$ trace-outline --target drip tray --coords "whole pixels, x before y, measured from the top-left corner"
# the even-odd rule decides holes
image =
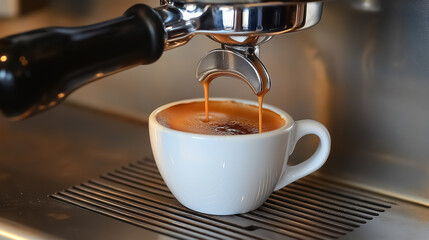
[[[186,208],[179,203],[170,192],[161,177],[153,160],[149,159],[144,160],[133,163],[89,181],[54,194],[50,197],[147,229],[170,237],[184,239],[196,238],[201,239],[336,239],[346,235],[360,226],[369,222],[396,204],[380,195],[351,187],[314,174],[297,181],[278,191],[274,192],[262,207],[250,213],[231,216],[216,216],[199,213]]]

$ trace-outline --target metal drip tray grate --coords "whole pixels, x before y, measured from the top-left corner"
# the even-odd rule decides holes
[[[98,178],[51,195],[53,198],[85,208],[174,238],[185,239],[195,238],[203,239],[336,239],[343,236],[376,217],[395,204],[373,193],[347,186],[318,176],[312,175],[291,184],[279,191],[273,193],[264,205],[258,209],[249,213],[231,216],[215,216],[198,213],[186,208],[179,203],[169,191],[158,172],[156,165],[152,160],[146,159],[136,163],[132,163]]]

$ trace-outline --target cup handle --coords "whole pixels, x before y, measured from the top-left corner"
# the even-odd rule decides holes
[[[313,134],[319,137],[320,141],[317,149],[311,157],[297,165],[293,166],[287,166],[283,172],[277,184],[274,189],[274,191],[278,190],[284,187],[290,183],[307,175],[317,170],[324,164],[328,157],[330,152],[331,141],[329,133],[325,126],[318,122],[313,120],[301,120],[295,122],[295,135],[291,142],[293,144],[291,150],[286,154],[290,154],[294,151],[295,146],[299,139],[306,135]],[[288,156],[285,157],[288,159]]]

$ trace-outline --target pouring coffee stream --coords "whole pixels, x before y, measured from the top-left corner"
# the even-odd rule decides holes
[[[265,95],[271,87],[271,80],[265,67],[259,59],[259,46],[234,46],[222,45],[222,49],[216,49],[211,51],[204,57],[200,61],[197,68],[197,78],[199,82],[201,82],[204,88],[206,121],[209,122],[209,86],[212,80],[218,77],[225,76],[229,76],[237,78],[247,83],[258,97],[259,109],[259,132],[262,133],[262,111],[263,99]]]

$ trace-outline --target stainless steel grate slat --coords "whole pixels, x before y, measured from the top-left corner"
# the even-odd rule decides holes
[[[212,221],[208,221],[205,219],[183,211],[160,204],[142,199],[123,195],[92,186],[88,184],[83,184],[80,186],[74,187],[81,191],[120,203],[125,203],[120,205],[125,205],[148,211],[158,215],[162,215],[167,219],[185,223],[191,226],[216,232],[222,239],[231,238],[239,239],[244,238],[249,239],[254,237],[250,235],[248,231],[239,229],[232,228],[227,224],[216,223]],[[219,232],[220,229],[224,229],[223,231]]]
[[[141,172],[142,173],[147,174],[151,176],[155,179],[161,180],[163,181],[162,177],[161,176],[158,171],[159,170],[154,169],[150,167],[140,166],[136,164],[131,163],[129,166],[131,168],[135,171]]]
[[[153,160],[145,159],[128,165],[89,181],[51,195],[51,197],[125,222],[178,239],[306,239],[319,240],[340,238],[361,225],[366,223],[386,211],[395,203],[382,196],[314,175],[302,179],[273,194],[261,208],[249,213],[231,216],[214,216],[195,212],[182,206],[169,191],[159,173]]]
[[[132,165],[128,166],[130,167],[122,167],[122,170],[127,171],[125,172],[136,174],[134,175],[148,177],[153,181],[160,184],[165,185],[165,183],[163,179],[161,178],[159,174],[157,174],[150,172],[146,172],[132,167]]]
[[[375,206],[364,202],[360,202],[350,198],[339,196],[336,195],[326,191],[319,190],[316,188],[298,184],[294,184],[289,186],[290,189],[294,189],[309,194],[316,194],[319,196],[330,199],[340,202],[349,204],[354,206],[361,207],[364,209],[369,209],[373,211],[380,212],[385,212],[384,208],[378,207],[377,205]]]
[[[141,216],[133,214],[129,212],[119,210],[111,206],[96,202],[91,201],[81,197],[79,195],[71,194],[67,192],[61,192],[52,197],[87,209],[93,211],[127,222],[145,228],[150,229],[157,232],[180,239],[194,238],[203,237],[195,234],[184,231],[182,228],[176,228],[170,224],[160,223],[153,220],[149,218],[142,218]]]
[[[151,202],[160,204],[172,209],[176,209],[186,214],[187,213],[195,217],[209,218],[213,223],[217,222],[225,224],[231,226],[235,228],[241,228],[250,231],[254,229],[251,222],[250,224],[248,221],[240,221],[241,219],[231,216],[227,217],[223,216],[219,216],[209,215],[201,213],[195,212],[187,208],[180,204],[176,201],[168,201],[169,199],[163,199],[158,197],[154,197],[147,193],[142,194],[127,190],[122,187],[116,187],[109,183],[106,184],[100,181],[91,180],[89,183],[82,184],[86,186],[89,185],[96,188],[102,189],[106,189],[107,191],[111,191],[117,194],[134,197],[138,199],[151,201]],[[227,221],[232,218],[235,218],[234,221]]]
[[[145,158],[142,160],[137,160],[137,163],[145,166],[149,166],[155,169],[157,169],[157,167],[155,161],[149,158]]]
[[[355,204],[351,204],[345,201],[340,201],[335,198],[330,197],[326,197],[316,193],[312,193],[307,191],[304,191],[288,186],[285,189],[287,193],[301,198],[305,198],[312,203],[317,202],[320,204],[336,207],[339,207],[343,209],[347,209],[348,211],[346,212],[351,212],[348,210],[359,213],[363,218],[374,216],[378,216],[379,213],[370,209],[364,207],[356,206]],[[280,190],[279,194],[284,196],[288,195],[281,191]],[[355,214],[350,214],[353,215],[357,215]]]
[[[118,179],[123,179],[121,180],[125,181],[139,185],[144,185],[147,187],[148,187],[169,193],[169,190],[167,186],[165,185],[161,185],[151,182],[145,181],[144,179],[133,176],[131,176],[127,174],[123,174],[122,172],[114,171],[115,172],[108,173],[109,176],[114,177]]]
[[[320,222],[315,222],[311,220],[305,219],[286,213],[271,209],[267,209],[263,207],[261,207],[258,212],[253,212],[253,214],[263,217],[267,218],[267,222],[274,218],[277,221],[292,225],[296,225],[301,228],[318,233],[330,236],[334,236],[345,235],[347,231],[342,231]]]
[[[357,223],[364,224],[367,220],[371,220],[373,218],[359,218],[355,216],[349,214],[345,214],[345,209],[340,208],[336,208],[330,205],[327,209],[324,205],[318,205],[316,201],[316,203],[309,203],[301,200],[303,199],[298,199],[286,196],[277,195],[276,193],[273,193],[271,197],[267,200],[270,201],[271,199],[276,200],[278,200],[278,205],[283,205],[283,203],[290,203],[301,207],[319,212],[324,214],[342,218],[345,220]]]
[[[121,178],[125,178],[129,180],[130,181],[139,183],[142,182],[142,181],[147,183],[151,185],[150,186],[160,190],[162,190],[166,192],[169,192],[169,190],[166,186],[165,183],[155,179],[156,180],[154,180],[149,177],[142,175],[136,174],[131,172],[120,170],[115,170],[113,176],[115,176]]]
[[[282,229],[292,231],[301,234],[310,238],[319,239],[325,239],[326,237],[330,238],[334,238],[338,237],[337,234],[333,234],[328,232],[321,228],[316,228],[308,224],[304,224],[284,218],[282,218],[262,212],[258,211],[253,211],[255,212],[242,214],[241,216],[252,220],[257,222],[262,223],[261,228],[262,228],[268,225],[270,226],[269,230],[274,231],[278,229]]]
[[[333,215],[325,213],[324,211],[320,211],[298,205],[298,203],[294,202],[290,203],[283,201],[270,198],[264,203],[266,204],[262,205],[268,207],[275,209],[279,209],[281,211],[288,212],[295,211],[301,213],[307,214],[307,215],[320,217],[323,221],[330,220],[340,224],[346,225],[350,227],[355,228],[360,226],[359,223]],[[366,222],[362,221],[361,224],[365,223]]]
[[[341,234],[352,231],[353,227],[348,226],[339,222],[335,222],[329,219],[325,218],[318,217],[317,215],[312,215],[291,209],[287,209],[287,210],[270,206],[270,203],[265,203],[264,206],[260,207],[258,210],[276,215],[282,217],[289,218],[299,222],[303,222],[316,225],[323,229],[328,229],[331,231]]]
[[[160,190],[156,188],[153,187],[155,186],[148,184],[150,185],[139,184],[134,181],[127,181],[127,179],[119,178],[112,174],[108,174],[106,175],[102,175],[101,178],[108,180],[112,182],[115,182],[122,185],[134,188],[137,190],[140,190],[154,193],[160,195],[172,198],[174,198],[174,196],[170,193],[163,190]]]
[[[87,192],[83,189],[79,187],[73,187],[73,188],[66,190],[70,192],[92,200],[112,206],[116,207],[118,209],[136,214],[140,216],[144,216],[155,221],[162,222],[167,224],[171,224],[172,226],[181,228],[184,231],[201,236],[213,239],[233,239],[229,234],[224,234],[220,233],[219,229],[207,224],[195,224],[195,221],[184,218],[178,217],[168,212],[163,212],[158,209],[148,205],[144,205],[121,199],[109,195],[101,194],[95,194],[92,192]]]
[[[346,198],[355,199],[367,203],[379,206],[385,208],[389,208],[393,205],[395,205],[395,202],[389,200],[383,199],[380,195],[375,196],[370,194],[366,194],[366,192],[349,185],[344,184],[340,182],[336,182],[327,178],[320,177],[320,176],[311,175],[306,178],[300,179],[297,183],[301,184],[304,182],[310,185],[314,188],[325,188],[327,192],[333,192],[341,196],[345,196]]]
[[[293,199],[321,209],[331,210],[329,211],[333,212],[337,212],[345,216],[347,215],[367,220],[372,220],[372,216],[368,214],[364,214],[356,209],[349,209],[348,207],[344,207],[344,205],[339,206],[332,201],[334,203],[330,203],[326,201],[321,201],[321,199],[313,199],[311,196],[298,194],[289,190],[283,189],[279,191],[274,193],[273,192],[273,197],[283,199]]]

